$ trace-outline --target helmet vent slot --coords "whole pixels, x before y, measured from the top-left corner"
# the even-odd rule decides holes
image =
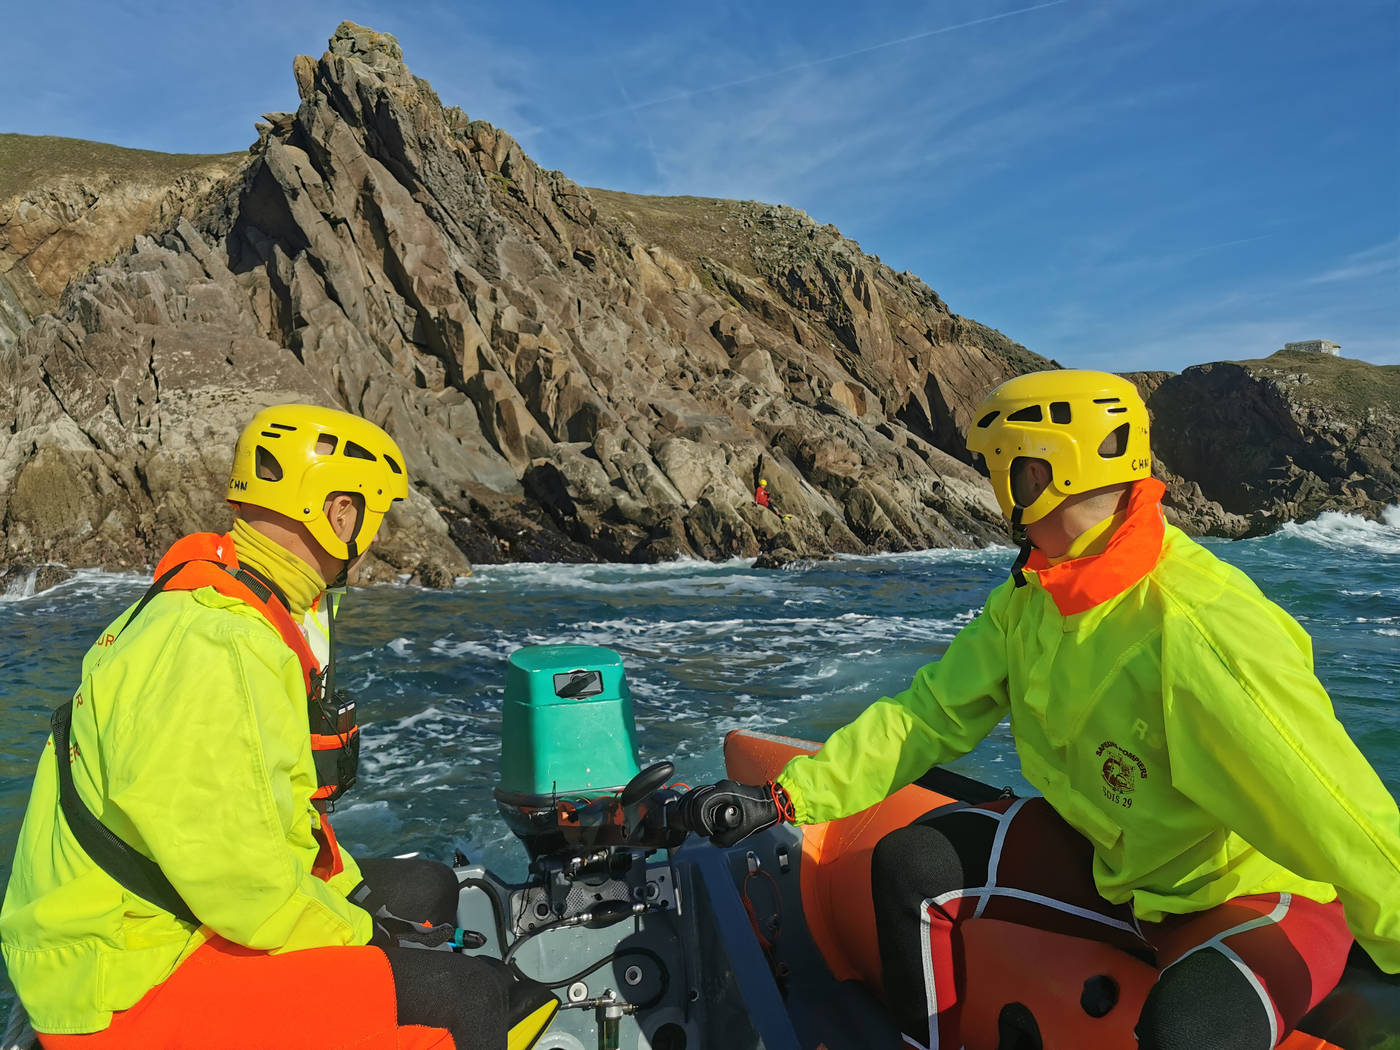
[[[1126,451],[1128,443],[1129,429],[1129,424],[1125,422],[1107,435],[1101,444],[1098,451],[1101,458],[1110,459],[1121,457]]]
[[[1043,412],[1040,404],[1033,404],[1020,409],[1006,417],[1007,422],[1040,422],[1043,418]]]
[[[993,410],[982,417],[976,424],[978,428],[988,428],[999,415],[999,410]]]
[[[1057,424],[1069,424],[1072,420],[1072,416],[1070,404],[1064,401],[1055,401],[1049,405],[1051,421]]]
[[[1118,406],[1107,408],[1107,412],[1111,414],[1119,414],[1128,412],[1128,408],[1120,405]]]
[[[1107,397],[1103,398],[1097,398],[1092,402],[1095,404],[1116,404],[1120,403],[1120,398],[1116,397]]]
[[[372,461],[376,461],[377,457],[373,453],[356,443],[348,440],[344,443],[343,453],[346,457]]]
[[[282,481],[284,474],[283,470],[277,459],[268,449],[260,445],[256,448],[256,463],[255,468],[256,476],[261,480],[273,482]]]
[[[384,458],[391,471],[396,474],[402,474],[403,472],[401,467],[395,460],[394,458],[386,454]]]

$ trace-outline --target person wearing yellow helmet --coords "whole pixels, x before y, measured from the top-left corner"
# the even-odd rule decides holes
[[[983,458],[999,504],[1021,548],[1009,579],[992,591],[982,611],[904,691],[876,701],[813,755],[794,758],[769,785],[724,782],[694,790],[683,801],[688,820],[723,846],[780,820],[812,824],[859,812],[972,747],[1008,716],[1025,778],[1042,794],[935,812],[881,840],[871,859],[876,922],[887,1000],[913,1047],[958,1048],[962,983],[957,925],[974,914],[1106,942],[1155,963],[1160,972],[1136,1019],[1138,1050],[1273,1047],[1338,983],[1354,935],[1382,971],[1400,973],[1400,814],[1390,793],[1334,717],[1330,700],[1313,672],[1310,641],[1301,627],[1241,573],[1165,522],[1160,503],[1165,487],[1152,476],[1148,412],[1133,383],[1099,371],[1055,370],[1014,377],[991,392],[973,417],[967,447]]]
[[[1025,374],[1003,383],[986,398],[968,435],[968,449],[983,457],[996,498],[1027,558],[1032,547],[1062,559],[1076,542],[1083,550],[1108,531],[1116,515],[1125,507],[1130,484],[1151,477],[1148,410],[1132,383],[1113,374],[1073,370]]]
[[[559,1005],[546,990],[517,983],[499,964],[420,947],[464,940],[455,926],[457,881],[447,866],[428,861],[356,860],[339,848],[327,813],[355,780],[360,740],[353,702],[334,684],[333,605],[350,569],[375,539],[392,504],[409,496],[404,456],[385,430],[348,412],[311,405],[278,405],[259,411],[238,438],[226,494],[236,516],[228,534],[198,533],[179,539],[159,562],[151,588],[103,632],[84,659],[81,685],[53,719],[54,733],[38,766],[0,919],[0,938],[9,975],[45,1048],[156,1046],[337,1048],[355,1046],[517,1048],[532,1045]]]
[[[407,498],[408,488],[401,450],[380,427],[348,413],[306,405],[280,405],[259,412],[242,432],[236,444],[226,497],[243,519],[256,518],[261,532],[275,531],[280,542],[292,544],[298,554],[322,571],[337,567],[327,579],[330,586],[343,586],[348,568],[372,542],[393,502]]]
[[[771,505],[771,495],[768,489],[768,483],[766,479],[759,479],[754,494],[754,500],[757,505],[766,509],[773,509]]]

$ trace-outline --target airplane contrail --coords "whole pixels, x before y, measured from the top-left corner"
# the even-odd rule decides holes
[[[729,81],[674,93],[665,96],[598,111],[583,117],[574,117],[568,121],[526,129],[521,134],[529,134],[573,125],[579,121],[617,115],[668,104],[751,84],[822,65],[831,63],[975,26],[1062,5],[1069,0],[1048,0],[1041,3],[964,22],[908,35],[840,53],[811,60]]]

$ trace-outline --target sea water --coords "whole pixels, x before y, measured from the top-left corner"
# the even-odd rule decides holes
[[[484,567],[446,592],[387,586],[352,590],[341,607],[337,680],[357,696],[364,733],[360,781],[332,816],[340,841],[358,856],[383,856],[415,851],[447,861],[458,851],[513,878],[524,874],[525,855],[497,818],[491,792],[496,779],[505,661],[522,644],[571,643],[607,646],[621,653],[634,698],[641,763],[672,759],[680,779],[695,785],[721,777],[724,732],[744,726],[820,741],[874,700],[903,688],[920,665],[937,658],[1011,566],[1012,550],[992,548],[839,559],[761,571],[745,560],[649,565],[516,565]],[[1317,673],[1332,696],[1338,716],[1393,793],[1400,793],[1400,508],[1392,508],[1380,523],[1332,513],[1257,540],[1207,542],[1218,555],[1245,570],[1312,635]],[[84,572],[53,589],[0,603],[0,879],[6,881],[35,763],[48,731],[49,715],[76,687],[82,654],[100,630],[147,587],[139,576]],[[1008,730],[1004,724],[952,768],[983,780],[1025,790]],[[0,1018],[8,1011],[9,986],[0,983]]]

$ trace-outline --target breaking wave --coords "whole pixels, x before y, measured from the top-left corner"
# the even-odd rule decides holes
[[[1315,519],[1305,523],[1286,523],[1280,530],[1281,535],[1340,550],[1352,550],[1395,555],[1400,553],[1400,505],[1385,508],[1381,521],[1372,521],[1359,516],[1327,511]]]

